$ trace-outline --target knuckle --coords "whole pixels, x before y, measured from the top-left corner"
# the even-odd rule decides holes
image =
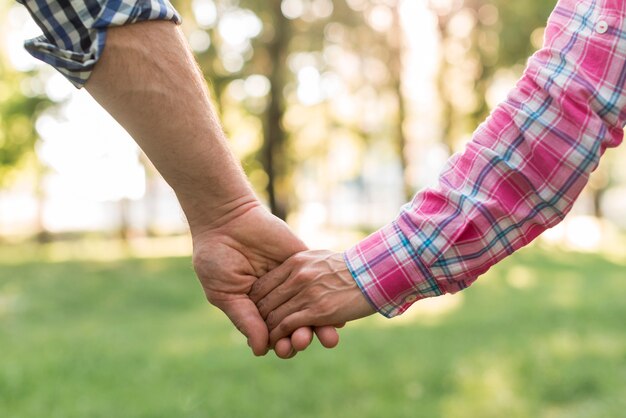
[[[252,284],[252,285],[249,292],[249,295],[252,297],[258,294],[262,291],[262,285],[260,281],[258,280]]]
[[[309,266],[305,266],[301,271],[301,275],[308,281],[309,281],[313,279],[315,275],[315,270],[313,267]]]
[[[289,334],[290,332],[290,323],[287,319],[286,321],[284,321],[276,327],[278,335],[283,336],[285,336]]]
[[[268,313],[266,320],[266,323],[269,328],[275,328],[277,324],[277,315],[275,311]]]
[[[267,306],[266,302],[262,301],[261,301],[257,304],[257,308],[259,312],[263,318],[267,318],[268,317]]]
[[[313,283],[306,289],[305,293],[307,298],[309,299],[313,299],[313,298],[317,299],[319,296],[323,294],[323,286],[318,283]]]
[[[314,280],[315,274],[314,270],[311,267],[305,266],[298,270],[297,274],[295,277],[296,281],[301,284],[306,284]]]
[[[299,270],[293,277],[292,279],[293,283],[297,285],[301,285],[305,283],[306,282],[306,278],[304,274],[303,275],[302,270]]]
[[[315,288],[309,287],[302,291],[302,298],[310,303],[316,296],[316,293],[314,289]]]
[[[299,252],[291,257],[292,262],[296,264],[300,264],[304,262],[305,261],[307,257],[305,253],[306,252]]]

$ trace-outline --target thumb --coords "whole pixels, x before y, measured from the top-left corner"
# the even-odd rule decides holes
[[[269,336],[269,331],[256,306],[248,297],[226,301],[221,308],[231,321],[242,334],[247,337],[248,344],[256,356],[261,356],[266,354],[268,350]]]

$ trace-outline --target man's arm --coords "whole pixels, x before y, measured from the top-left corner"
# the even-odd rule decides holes
[[[268,342],[267,328],[258,311],[247,295],[255,279],[275,267],[290,255],[306,248],[284,223],[271,215],[263,208],[251,189],[238,163],[229,150],[223,132],[212,108],[204,80],[179,28],[167,22],[147,22],[109,29],[107,45],[85,88],[134,138],[174,190],[189,222],[194,244],[194,266],[210,302],[224,311],[246,337],[255,355],[265,354]],[[337,344],[333,329],[317,332],[325,345]],[[300,350],[310,343],[311,333],[304,330],[295,335],[302,335],[307,343],[295,342]],[[285,351],[276,354],[287,357],[292,348],[287,344]]]
[[[325,252],[310,252],[297,255],[256,283],[251,294],[272,331],[272,342],[295,327],[355,319],[368,313],[363,304],[365,298],[382,314],[390,317],[400,314],[418,299],[456,292],[467,287],[494,264],[530,242],[546,229],[556,225],[568,213],[606,149],[622,143],[626,118],[626,2],[613,0],[560,0],[548,23],[544,47],[531,58],[523,77],[507,98],[478,130],[464,152],[451,158],[440,178],[438,187],[420,192],[410,204],[404,207],[396,220],[348,250],[341,263],[339,256]],[[347,269],[356,281],[350,283]]]
[[[84,87],[132,136],[174,190],[193,231],[197,233],[228,221],[259,204],[238,163],[229,150],[224,134],[216,117],[203,79],[181,33],[176,26],[168,22],[145,22],[126,26],[108,29],[106,48]]]
[[[175,191],[190,224],[194,245],[194,265],[209,300],[224,311],[245,336],[256,355],[267,352],[267,329],[256,308],[246,295],[256,278],[276,266],[294,252],[305,249],[303,243],[293,235],[286,225],[263,209],[246,180],[239,165],[228,149],[224,135],[212,109],[205,83],[180,31],[172,22],[179,23],[180,19],[167,0],[153,0],[121,3],[89,0],[61,4],[55,1],[21,0],[45,34],[26,43],[26,47],[34,56],[51,64],[79,88],[85,83],[92,96],[128,130]],[[311,329],[303,328],[277,346],[277,354],[282,357],[293,356],[292,347],[303,349],[311,342]],[[337,333],[331,328],[316,330],[323,345],[331,346],[337,343]]]

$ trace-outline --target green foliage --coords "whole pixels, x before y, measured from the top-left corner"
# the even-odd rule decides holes
[[[492,0],[492,3],[498,8],[500,18],[499,27],[500,39],[498,53],[497,65],[504,67],[509,67],[516,64],[524,63],[526,59],[534,52],[535,47],[532,43],[530,37],[532,33],[535,29],[544,27],[551,12],[556,4],[556,0],[531,0],[520,2],[514,2],[503,0]]]
[[[503,0],[469,0],[457,3],[451,8],[438,8],[439,2],[431,1],[434,10],[439,13],[439,30],[442,40],[443,56],[439,87],[441,98],[443,102],[444,140],[452,149],[458,148],[458,140],[472,132],[487,115],[490,110],[486,100],[486,94],[498,70],[514,68],[519,76],[526,60],[540,45],[539,32],[534,32],[544,27],[550,13],[557,1],[533,0],[521,2],[514,2]],[[454,27],[459,22],[454,18],[462,15],[470,18],[472,27],[469,36],[454,37]],[[469,80],[464,87],[464,91],[459,91],[456,84],[450,89],[450,77],[459,77],[459,68]],[[469,96],[474,103],[469,108],[456,105],[454,100],[460,96]]]
[[[238,0],[218,0],[206,3],[216,6],[216,20],[211,24],[194,28],[195,34],[202,30],[210,37],[210,44],[206,50],[196,50],[197,59],[217,99],[227,133],[234,137],[245,123],[244,118],[255,118],[263,127],[255,133],[263,140],[251,142],[258,146],[250,147],[241,157],[250,172],[258,171],[261,166],[266,175],[258,176],[265,188],[270,207],[281,216],[286,208],[294,206],[294,171],[303,166],[325,165],[329,150],[328,138],[332,136],[331,127],[354,130],[364,142],[370,135],[384,138],[395,135],[398,130],[388,125],[400,126],[395,120],[378,127],[376,132],[362,132],[363,121],[340,121],[326,99],[314,105],[303,105],[297,98],[298,81],[297,73],[305,63],[321,74],[331,74],[339,78],[346,78],[340,81],[352,94],[366,86],[372,87],[373,94],[383,97],[396,92],[397,77],[388,75],[386,65],[399,53],[387,43],[390,34],[377,33],[366,23],[365,12],[354,10],[345,0],[337,1],[322,0],[302,2],[307,10],[299,17],[286,18],[281,8],[281,1]],[[235,13],[245,13],[254,15],[262,24],[262,31],[234,48],[219,26]],[[243,83],[252,75],[262,75],[269,83],[269,93],[261,97],[251,97],[241,92]],[[344,49],[356,57],[357,69],[348,75],[341,75],[341,68],[346,63],[331,59],[328,47],[335,47],[335,56]],[[175,3],[187,20],[193,22],[195,18],[190,2],[180,1]],[[315,113],[319,118],[298,117],[298,123],[289,123],[284,120],[290,111],[295,114]],[[383,73],[377,81],[369,77],[368,65]],[[232,119],[233,107],[239,107],[240,117]],[[233,85],[240,89],[237,99],[232,97]],[[303,142],[308,147],[306,155],[301,151]],[[240,66],[232,65],[233,60],[239,60]],[[241,31],[245,31],[247,25],[241,24]],[[320,7],[326,11],[319,12]]]
[[[217,15],[215,23],[204,29],[211,39],[208,49],[196,52],[201,66],[209,80],[224,114],[237,105],[262,123],[260,146],[241,156],[247,166],[257,172],[260,166],[267,175],[259,177],[266,188],[271,207],[275,210],[293,205],[294,185],[292,181],[298,170],[316,171],[315,165],[324,167],[334,135],[333,128],[350,130],[364,143],[379,141],[395,144],[395,151],[403,169],[408,165],[403,153],[405,146],[402,126],[406,117],[402,99],[402,51],[396,15],[399,1],[332,1],[332,14],[318,19],[308,12],[297,18],[286,18],[281,11],[281,1],[232,0],[215,0]],[[528,2],[509,2],[498,0],[468,0],[464,2],[435,2],[452,6],[439,14],[444,54],[457,54],[458,46],[450,42],[450,27],[455,24],[454,17],[469,11],[475,21],[469,35],[459,40],[465,57],[442,65],[439,87],[443,104],[443,140],[453,148],[485,118],[489,110],[485,97],[499,69],[512,67],[523,63],[535,47],[531,41],[531,33],[543,26],[554,3],[536,0]],[[353,102],[344,106],[364,109],[356,113],[366,114],[372,111],[363,102],[385,103],[385,121],[374,126],[363,118],[342,119],[331,104],[332,98],[314,106],[302,106],[297,99],[297,63],[304,55],[321,74],[332,74],[341,78],[342,88],[348,91]],[[228,61],[233,52],[218,26],[232,11],[253,13],[262,23],[263,31],[249,40],[249,46],[239,53],[242,65],[229,69]],[[270,93],[264,98],[229,98],[229,86],[240,85],[252,74],[264,75],[270,83]],[[387,31],[377,31],[367,22],[370,12],[380,8],[393,11],[395,21]],[[284,121],[290,113],[312,113],[295,124]],[[188,14],[187,19],[194,19],[190,2],[179,1],[178,7]],[[460,109],[455,102],[458,98],[471,96],[472,106]],[[225,123],[227,131],[233,131],[242,125],[240,120],[233,124]],[[457,83],[450,81],[459,78],[469,79],[460,91]],[[333,58],[332,49],[336,58],[338,49],[347,60]],[[361,100],[367,87],[370,98]],[[354,68],[348,75],[344,69],[350,65]],[[315,2],[302,1],[306,8]]]
[[[462,293],[459,308],[438,316],[422,314],[407,322],[372,317],[343,329],[341,346],[330,352],[315,346],[292,361],[252,357],[243,339],[221,313],[207,305],[187,259],[131,260],[107,263],[87,262],[0,264],[0,412],[11,418],[48,417],[272,417],[357,417],[494,418],[612,417],[623,416],[626,366],[626,345],[623,267],[600,256],[560,253],[536,248],[517,254]]]
[[[26,82],[32,74],[21,74],[8,68],[2,61],[2,57],[0,55],[0,186],[7,181],[8,176],[25,157],[34,151],[34,145],[38,137],[35,127],[36,116],[51,102],[46,98],[41,96],[26,97],[20,89],[21,83]]]

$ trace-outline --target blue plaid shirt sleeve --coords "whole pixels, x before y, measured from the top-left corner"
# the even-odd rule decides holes
[[[42,30],[44,35],[26,41],[24,46],[32,56],[51,65],[67,78],[76,88],[81,88],[88,79],[101,55],[105,45],[107,29],[113,26],[120,26],[148,20],[165,20],[180,24],[181,20],[180,15],[167,0],[16,0],[26,7],[35,21]]]

